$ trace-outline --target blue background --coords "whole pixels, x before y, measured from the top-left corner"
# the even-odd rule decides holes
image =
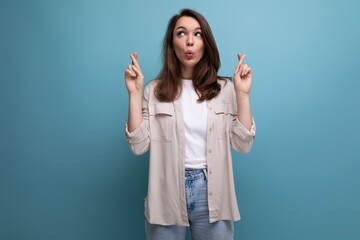
[[[235,223],[236,239],[256,240],[263,239],[360,239],[359,136],[360,132],[359,81],[360,34],[359,21],[360,1],[293,0],[213,1],[139,1],[30,0],[0,2],[1,117],[0,206],[0,239],[55,239],[77,240],[84,239],[144,239],[143,201],[147,188],[148,155],[136,156],[131,153],[125,139],[124,128],[127,117],[128,98],[123,78],[124,70],[130,62],[128,55],[136,50],[147,82],[158,74],[161,64],[161,43],[169,18],[183,7],[194,8],[203,14],[210,23],[218,45],[222,62],[221,75],[232,76],[237,60],[236,55],[238,51],[248,54],[245,61],[253,68],[252,109],[257,125],[257,137],[251,153],[247,155],[234,153],[234,167],[237,193],[242,219]]]

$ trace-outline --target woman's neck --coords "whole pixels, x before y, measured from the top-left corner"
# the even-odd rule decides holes
[[[181,72],[181,78],[184,79],[192,79],[193,68],[190,68],[182,67]]]

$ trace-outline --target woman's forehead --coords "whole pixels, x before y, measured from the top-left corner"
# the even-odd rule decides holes
[[[175,26],[175,30],[179,28],[184,28],[188,30],[191,30],[201,28],[200,24],[195,18],[187,16],[181,16],[177,21],[177,22]]]

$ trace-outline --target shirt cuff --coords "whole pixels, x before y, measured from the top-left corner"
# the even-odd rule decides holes
[[[128,128],[128,124],[126,121],[125,128],[125,132],[128,143],[132,144],[133,143],[137,143],[142,142],[146,137],[145,130],[146,128],[145,123],[143,120],[140,125],[135,129],[131,132],[129,132]]]
[[[236,117],[236,122],[234,130],[235,133],[240,136],[242,140],[246,141],[250,141],[253,139],[255,139],[256,131],[256,126],[253,116],[252,119],[252,125],[250,130],[248,130]]]

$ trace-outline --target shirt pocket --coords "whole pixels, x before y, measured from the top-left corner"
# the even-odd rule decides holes
[[[234,118],[237,114],[237,112],[233,105],[230,103],[220,103],[222,104],[217,104],[214,106],[215,118],[215,127],[217,135],[217,138],[222,140],[224,139],[228,139],[232,125],[232,122]]]
[[[150,131],[151,135],[151,139],[155,141],[172,141],[172,131],[174,123],[174,107],[172,103],[156,103],[156,104],[149,106]]]

